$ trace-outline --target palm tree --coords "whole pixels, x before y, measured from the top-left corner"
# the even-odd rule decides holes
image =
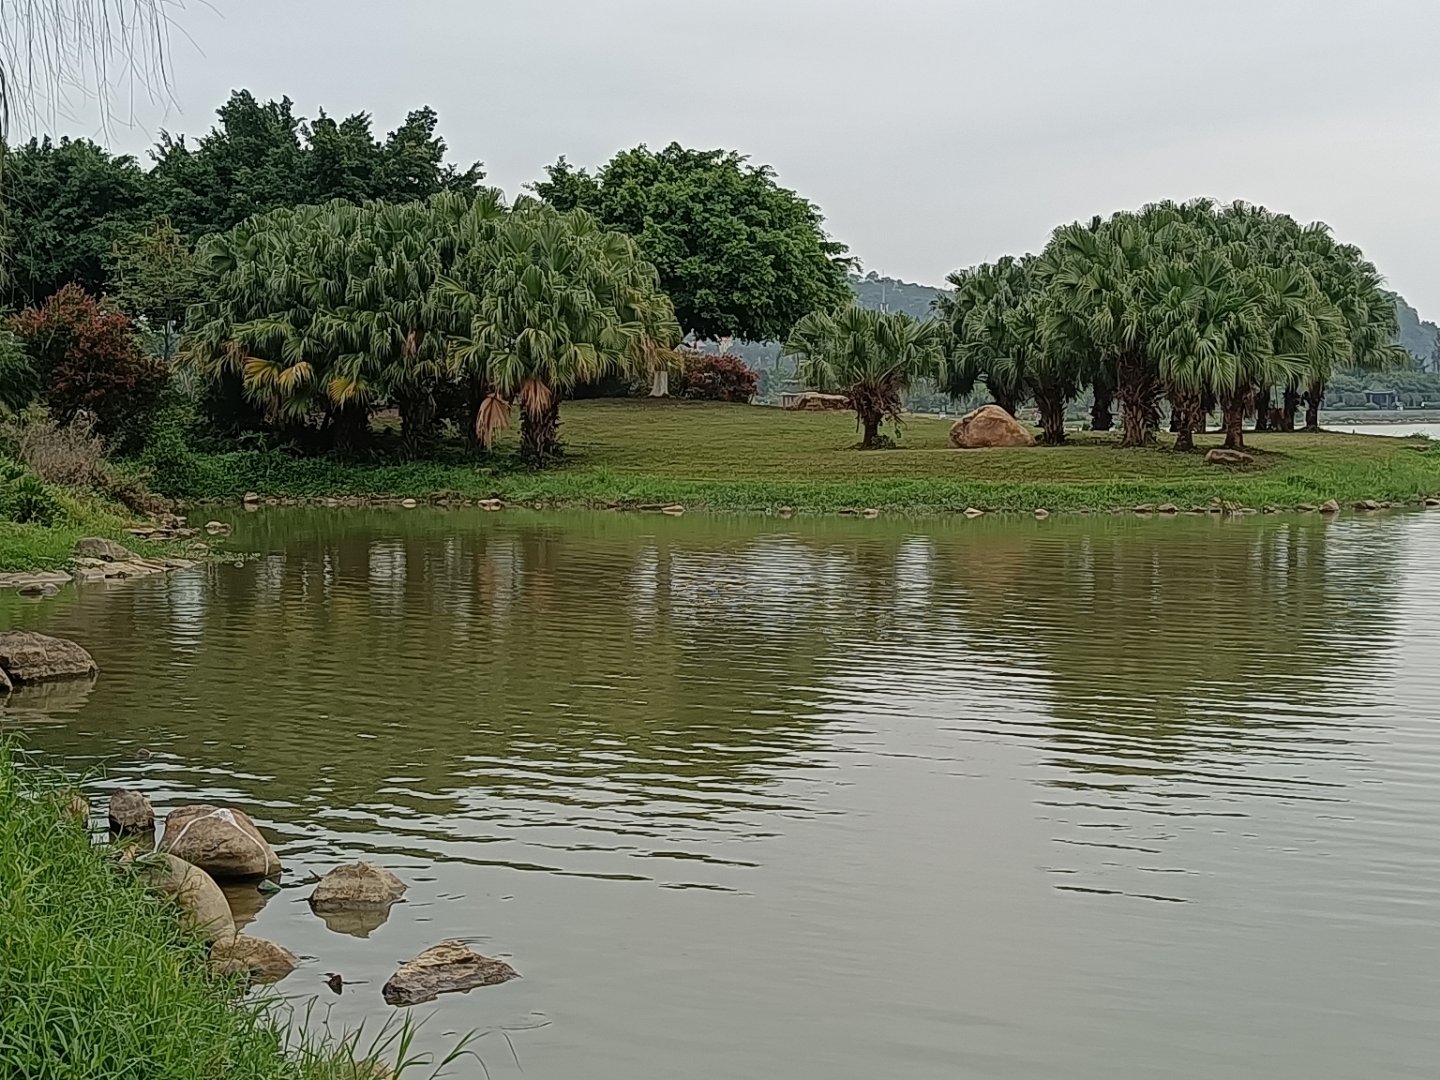
[[[680,334],[669,300],[659,291],[654,267],[642,260],[630,238],[601,229],[585,211],[559,212],[548,206],[526,202],[495,227],[494,235],[463,253],[442,288],[445,301],[457,319],[449,353],[454,367],[484,383],[489,392],[476,417],[476,427],[487,446],[508,412],[508,402],[519,401],[522,456],[541,465],[558,453],[559,408],[562,397],[579,385],[615,372],[634,372],[655,349],[674,347]]]
[[[918,320],[904,313],[867,310],[854,305],[835,313],[814,312],[798,321],[784,347],[782,354],[796,358],[799,372],[806,383],[820,390],[841,390],[847,396],[863,432],[860,449],[877,449],[881,444],[879,428],[886,419],[899,423],[903,392],[917,379],[938,374],[943,362],[943,326],[938,320]]]

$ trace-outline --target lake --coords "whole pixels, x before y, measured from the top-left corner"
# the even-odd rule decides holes
[[[1352,434],[1375,435],[1393,437],[1406,437],[1421,435],[1440,440],[1440,423],[1432,421],[1420,421],[1410,422],[1401,421],[1392,423],[1350,424],[1324,424],[1324,430]]]
[[[398,962],[450,936],[511,962],[523,979],[413,1008],[428,1046],[473,1029],[490,1076],[601,1080],[683,1076],[813,1078],[1432,1077],[1440,1044],[1440,513],[1370,517],[860,521],[284,508],[215,514],[237,524],[232,546],[260,558],[31,601],[0,593],[0,624],[75,637],[102,668],[96,685],[16,694],[4,721],[75,769],[103,768],[90,790],[142,787],[162,810],[199,799],[242,806],[270,833],[287,868],[280,895],[235,895],[259,933],[309,958],[277,989],[338,1027],[392,1015],[379,990]],[[391,867],[411,888],[382,926],[332,929],[309,911],[303,877],[360,858]],[[337,998],[323,984],[332,971],[350,984]]]

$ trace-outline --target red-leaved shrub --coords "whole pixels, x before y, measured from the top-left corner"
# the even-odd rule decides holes
[[[672,390],[679,396],[690,399],[746,403],[758,392],[758,376],[741,358],[731,354],[688,354],[683,370],[672,378]]]
[[[57,423],[65,426],[83,412],[93,417],[99,433],[119,440],[139,436],[145,418],[156,405],[168,375],[162,361],[145,354],[131,321],[121,313],[104,308],[80,287],[72,284],[61,288],[41,305],[12,316],[8,325],[21,341],[34,369],[40,397]]]

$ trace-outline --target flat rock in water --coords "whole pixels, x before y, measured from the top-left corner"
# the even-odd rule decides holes
[[[95,661],[86,650],[74,642],[28,631],[0,631],[0,667],[14,684],[33,683],[54,680],[92,678],[97,672]]]
[[[155,817],[153,807],[148,799],[141,793],[125,790],[114,792],[109,800],[108,815],[111,830],[118,833],[148,832],[155,828]]]
[[[23,593],[38,589],[43,592],[47,587],[56,587],[74,580],[71,574],[60,571],[37,571],[35,572],[21,572],[0,574],[0,588],[14,588]]]
[[[1341,507],[1335,499],[1331,499],[1324,502],[1319,508],[1319,512],[1323,514],[1331,515],[1340,513]]]
[[[244,974],[253,983],[273,983],[289,975],[298,965],[298,958],[287,949],[268,940],[235,932],[218,938],[212,945],[210,959],[212,971],[220,975]]]
[[[1157,508],[1159,513],[1167,515],[1174,515],[1180,512],[1179,507],[1174,504],[1168,503],[1161,505]]]
[[[1246,465],[1253,464],[1254,459],[1251,455],[1242,451],[1217,448],[1209,451],[1204,458],[1207,463],[1222,465]]]
[[[273,877],[281,872],[280,859],[244,811],[207,805],[193,805],[175,809],[168,815],[158,849],[183,858],[218,878]]]
[[[458,940],[447,940],[403,964],[381,989],[386,1002],[392,1005],[410,1005],[432,1000],[442,993],[466,991],[477,987],[497,985],[518,977],[518,973],[505,962],[480,955]]]
[[[1373,500],[1359,500],[1354,505],[1355,509],[1359,511],[1372,512],[1382,509],[1381,504]]]
[[[403,895],[407,887],[397,876],[385,869],[363,862],[333,868],[318,882],[308,901],[316,913],[386,909]]]

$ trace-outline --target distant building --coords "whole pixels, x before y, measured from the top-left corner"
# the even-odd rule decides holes
[[[1370,390],[1365,393],[1367,403],[1378,408],[1393,409],[1398,406],[1398,395],[1395,391],[1385,390]]]

